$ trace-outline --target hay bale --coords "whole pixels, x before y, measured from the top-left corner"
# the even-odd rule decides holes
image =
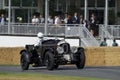
[[[13,64],[20,64],[20,53],[19,55],[20,51],[24,48],[15,48],[15,52],[13,49],[14,52],[13,53],[14,56],[13,57]]]
[[[92,48],[86,48],[86,66],[104,66],[105,65],[104,61],[105,63],[104,59],[105,61],[104,53],[104,49],[95,47],[90,47]]]
[[[13,51],[9,48],[0,48],[1,53],[0,54],[0,64],[13,64],[11,63],[13,59],[12,56],[14,54],[10,53]]]
[[[105,65],[108,66],[120,66],[120,47],[106,47],[105,50]]]
[[[120,52],[116,52],[112,51],[114,52],[105,52],[105,62],[106,60],[105,65],[108,66],[120,66]]]
[[[86,63],[85,65],[88,66],[120,66],[120,47],[85,47]],[[0,64],[7,65],[12,65],[10,64],[19,65],[20,63],[20,56],[19,52],[24,48],[21,47],[16,47],[12,48],[0,48]]]
[[[105,47],[105,52],[109,52],[107,53],[112,52],[120,52],[120,47]]]
[[[19,53],[21,49],[22,51],[22,48],[0,48],[1,53],[0,54],[0,64],[5,65],[7,64],[8,65],[14,64],[17,65],[19,64],[20,57]]]

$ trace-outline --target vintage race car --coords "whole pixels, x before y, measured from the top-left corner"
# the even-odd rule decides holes
[[[74,64],[75,64],[78,69],[83,69],[85,65],[85,55],[84,48],[82,47],[70,47],[70,44],[65,41],[66,40],[53,39],[50,39],[42,41],[42,45],[40,46],[31,45],[27,45],[26,44],[25,49],[21,50],[20,53],[21,55],[20,62],[22,70],[28,70],[30,65],[34,65],[32,66],[35,67],[46,66],[48,70],[51,70],[56,69],[60,66],[58,65]]]

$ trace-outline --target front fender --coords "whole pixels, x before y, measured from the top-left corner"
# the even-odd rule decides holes
[[[24,49],[20,51],[20,55],[21,54],[25,51],[27,50]]]
[[[47,51],[51,51],[49,52],[54,53],[54,49],[53,48],[49,48],[45,50],[45,54]]]
[[[21,50],[20,52],[21,56],[24,55],[26,56],[27,62],[31,63],[30,62],[30,56],[27,50],[23,49],[25,50]]]
[[[82,47],[80,47],[79,46],[78,51],[83,52],[86,50]]]
[[[48,51],[54,54],[54,49],[52,48],[47,48],[49,49],[45,49],[43,57],[44,55],[44,58],[47,51],[48,53]]]

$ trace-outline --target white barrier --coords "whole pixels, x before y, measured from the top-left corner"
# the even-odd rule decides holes
[[[35,44],[38,39],[36,38],[38,37],[29,37],[15,36],[0,36],[0,47],[23,47],[27,44]],[[66,39],[67,42],[69,42],[71,46],[79,46],[79,40],[77,39]],[[47,38],[50,39],[50,38],[51,37]],[[58,38],[61,39],[63,38]]]

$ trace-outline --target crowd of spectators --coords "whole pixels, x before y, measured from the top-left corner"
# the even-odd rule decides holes
[[[98,21],[96,16],[94,15],[96,14],[91,14],[90,19],[89,20],[85,20],[83,15],[81,13],[79,16],[77,12],[75,12],[72,17],[70,14],[66,13],[65,14],[64,18],[60,18],[62,17],[60,15],[52,17],[53,16],[49,16],[48,19],[48,23],[51,24],[56,24],[54,25],[62,24],[77,25],[82,24],[82,27],[86,27],[90,32],[93,36],[97,36],[98,34],[99,25],[99,21]],[[34,21],[37,23],[44,23],[45,21],[45,20],[41,14],[40,17],[41,18],[35,18],[37,17],[33,16],[32,22],[34,25]],[[104,38],[104,39],[100,44],[100,46],[108,46],[107,41],[106,43],[106,38]],[[118,44],[114,38],[113,43],[111,46],[118,46]]]
[[[76,11],[73,15],[72,17],[69,13],[65,13],[64,17],[62,17],[59,15],[52,17],[54,16],[49,15],[48,18],[48,22],[49,24],[53,24],[57,25],[60,24],[64,24],[77,25],[82,24],[82,26],[87,28],[93,36],[98,36],[99,29],[98,31],[99,27],[99,20],[97,20],[97,17],[94,13],[89,16],[91,17],[87,20],[85,20],[83,15],[82,14],[78,15],[78,14]],[[40,24],[45,23],[45,19],[41,13],[39,16],[33,15],[33,17],[31,21],[33,25],[36,24]],[[3,13],[2,15],[1,13],[0,20],[0,25],[5,25],[6,23],[6,18]],[[100,46],[107,46],[106,38],[103,38],[105,39],[101,42]],[[114,38],[112,46],[118,46],[118,44]]]
[[[99,27],[98,29],[99,25],[97,24],[99,24],[96,16],[94,15],[96,14],[91,14],[90,19],[86,20],[84,18],[83,14],[78,15],[78,14],[79,13],[75,12],[72,17],[69,13],[65,13],[64,17],[59,15],[53,16],[55,17],[49,16],[48,17],[48,23],[51,24],[71,24],[71,25],[75,24],[80,25],[78,24],[83,24],[83,27],[89,28],[88,29],[93,36],[98,36],[98,31]],[[41,15],[38,17],[37,18],[34,14],[32,21],[33,24],[38,23],[44,23],[45,21],[44,17]]]
[[[75,11],[73,15],[68,14],[70,13],[65,13],[65,15],[63,16],[59,15],[53,16],[49,15],[48,18],[48,23],[51,24],[68,24],[72,25],[75,24],[73,25],[77,24],[75,25],[83,24],[83,27],[89,28],[88,29],[93,36],[97,36],[98,34],[98,30],[97,19],[95,15],[93,13],[90,17],[90,19],[86,20],[84,18],[83,14],[80,14],[80,15],[76,12]],[[38,17],[38,15],[33,15],[33,17],[31,21],[33,25],[36,24],[40,24],[45,23],[45,19],[41,13]],[[6,22],[6,18],[3,13],[2,15],[1,13],[0,20],[0,25],[4,25]]]

